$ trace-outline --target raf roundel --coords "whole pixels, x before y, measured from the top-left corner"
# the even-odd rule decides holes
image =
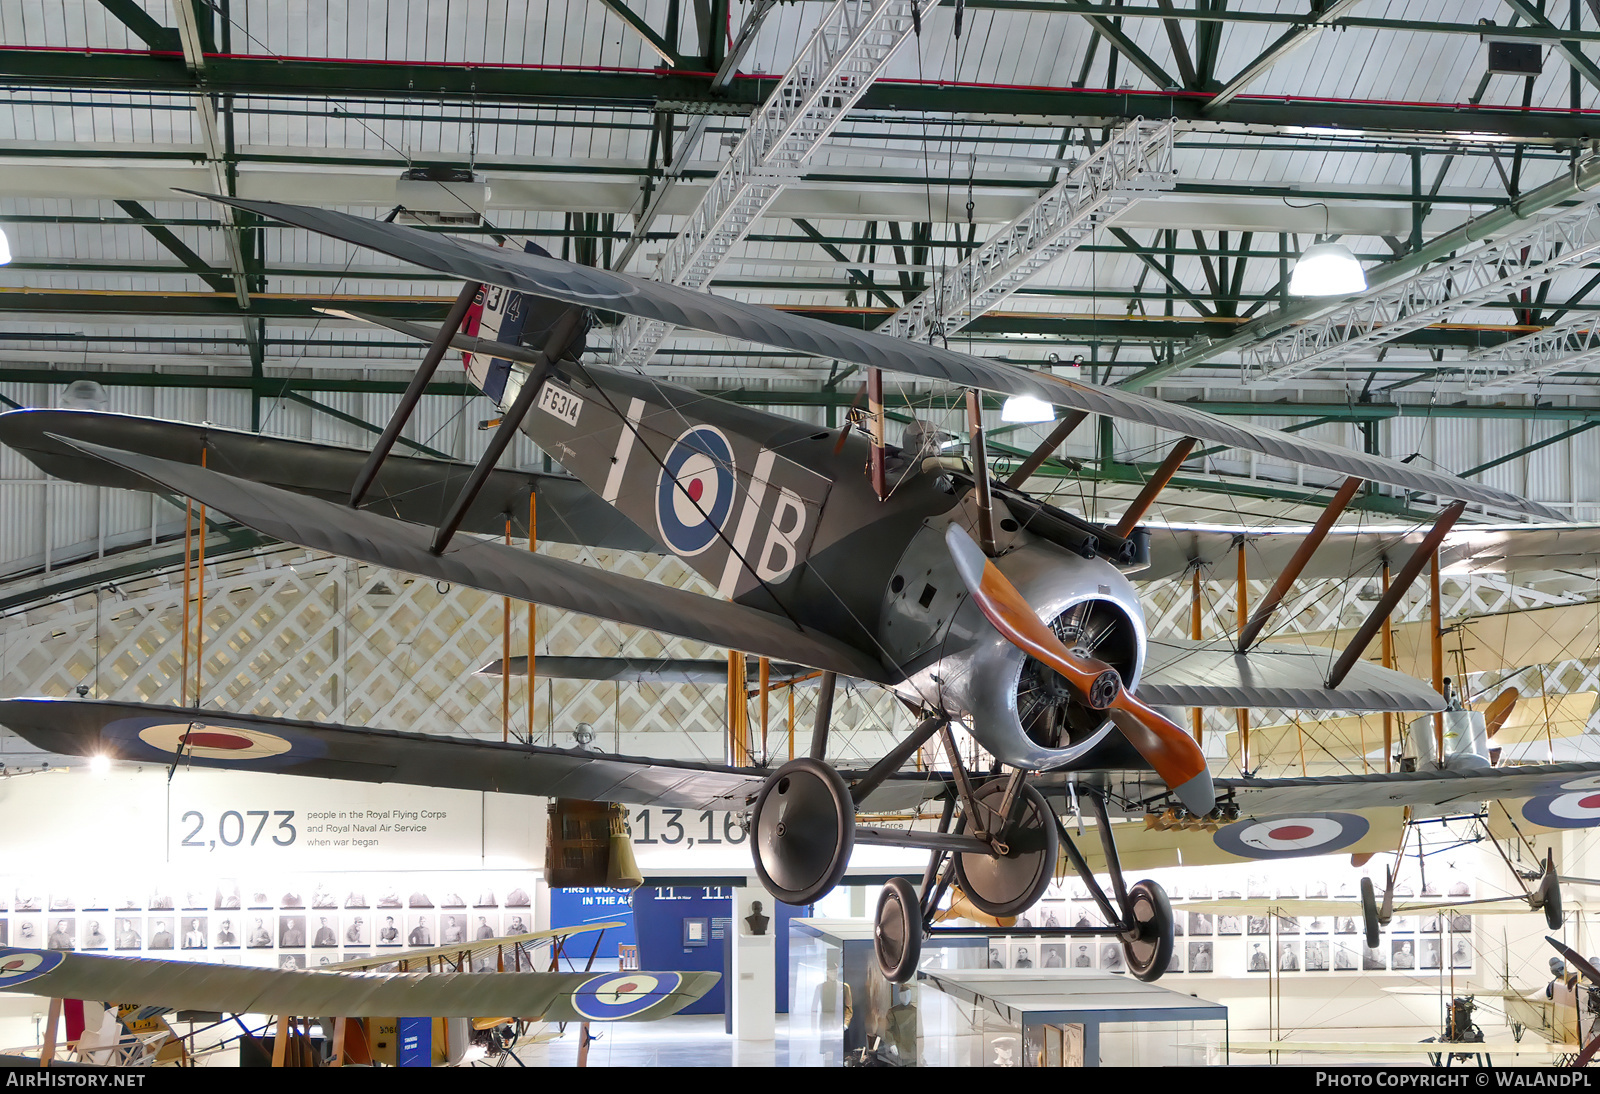
[[[1600,778],[1586,778],[1561,784],[1559,793],[1530,798],[1521,807],[1522,814],[1529,821],[1548,828],[1569,829],[1585,828],[1600,825]]]
[[[1368,833],[1368,821],[1356,813],[1311,813],[1251,819],[1218,829],[1213,838],[1219,848],[1234,855],[1255,860],[1309,856],[1336,852],[1354,844]]]
[[[244,760],[272,758],[290,751],[292,743],[279,736],[256,729],[245,729],[194,722],[150,725],[138,731],[138,738],[151,747],[164,752],[202,759],[223,759]]]
[[[64,955],[58,952],[8,949],[0,949],[0,989],[8,989],[16,984],[43,976],[60,964]]]
[[[717,429],[700,424],[679,436],[665,457],[658,480],[656,503],[658,525],[664,542],[679,556],[698,555],[716,542],[732,511],[736,493],[733,455],[727,438]]]
[[[598,1021],[611,1021],[632,1018],[655,1006],[681,986],[682,977],[675,973],[650,974],[635,972],[601,974],[586,981],[573,992],[572,1007],[583,1017]]]

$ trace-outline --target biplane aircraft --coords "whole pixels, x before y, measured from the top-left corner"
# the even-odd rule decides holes
[[[1214,778],[1199,745],[1159,707],[1284,708],[1349,712],[1442,710],[1444,698],[1423,682],[1363,660],[1376,631],[1468,505],[1549,522],[1561,517],[1543,505],[1449,474],[1211,415],[1193,408],[554,259],[318,209],[219,197],[272,221],[330,235],[466,282],[439,330],[380,321],[431,344],[379,443],[369,455],[196,426],[68,412],[20,411],[0,416],[0,438],[60,478],[181,494],[271,537],[381,566],[821,670],[810,753],[773,769],[657,760],[134,704],[23,699],[0,702],[0,722],[50,752],[652,804],[749,812],[755,871],[778,900],[810,904],[840,882],[857,842],[930,851],[920,891],[902,878],[885,887],[877,914],[878,963],[892,981],[909,979],[939,903],[952,886],[988,915],[1015,915],[1042,896],[1062,852],[1105,912],[1108,925],[1080,932],[1120,939],[1135,976],[1159,978],[1171,958],[1174,918],[1159,884],[1124,882],[1111,816],[1157,821],[1152,838],[1253,860],[1370,850],[1367,811],[1511,797],[1556,801],[1589,794],[1600,763],[1504,769],[1433,764],[1412,772],[1286,779]],[[1130,576],[1148,557],[1140,521],[1198,440],[1292,461],[1345,479],[1237,643],[1152,638]],[[867,428],[824,429],[582,358],[594,310],[863,365],[867,378]],[[1362,482],[1439,499],[1443,512],[1398,565],[1393,586],[1338,654],[1255,644],[1283,595]],[[1097,414],[1183,437],[1118,522],[1103,525],[1029,494],[1026,482],[1076,426]],[[446,352],[464,352],[469,379],[504,411],[476,466],[390,457],[390,450]],[[531,491],[554,538],[673,553],[713,585],[717,599],[469,537],[526,512]],[[828,720],[838,676],[890,689],[922,719],[892,750],[865,769],[843,771],[829,761]],[[929,423],[913,422],[897,446],[884,436],[880,385],[885,371],[967,390],[970,441],[963,459]],[[1038,449],[1002,481],[990,470],[978,393],[1035,397],[1068,412]],[[566,475],[530,475],[493,469],[518,429],[560,464]],[[1096,818],[1109,895],[1060,820],[1083,806]],[[939,818],[933,828],[872,825],[869,814],[923,807]],[[986,772],[964,762],[953,728],[966,729],[994,761]],[[938,744],[948,769],[901,771],[920,747]]]
[[[311,1015],[321,1021],[335,1062],[392,1065],[400,1060],[399,1018],[432,1019],[429,1036],[418,1039],[429,1063],[457,1064],[474,1057],[500,1057],[524,1038],[549,1039],[538,1027],[560,1024],[602,1022],[654,1020],[672,1015],[705,995],[721,978],[717,972],[559,971],[564,947],[571,938],[622,925],[606,922],[355,959],[314,970],[273,969],[44,950],[0,948],[0,991],[42,996],[54,1000],[39,1061],[49,1063],[55,1054],[62,999],[106,1002],[105,1020],[91,1020],[88,1006],[66,1045],[80,1062],[108,1064],[179,1062],[189,1054],[163,1017],[172,1012],[278,1016],[272,1062],[311,1062],[308,1045],[293,1017]],[[260,1053],[258,1038],[245,1042]],[[548,957],[535,951],[549,945]]]

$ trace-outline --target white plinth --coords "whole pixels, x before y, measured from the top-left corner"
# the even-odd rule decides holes
[[[776,954],[775,919],[769,922],[766,935],[752,936],[743,917],[749,914],[749,899],[733,901],[734,910],[733,927],[735,932],[728,998],[732,1016],[732,1032],[735,1039],[742,1041],[771,1041],[775,1034],[776,983]],[[735,890],[738,897],[745,897],[749,890]]]

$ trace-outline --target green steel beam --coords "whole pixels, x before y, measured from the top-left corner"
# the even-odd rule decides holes
[[[1518,449],[1459,473],[1459,477],[1468,478],[1544,448],[1583,433],[1600,425],[1600,420],[1593,420],[1524,446]]]
[[[169,252],[179,259],[186,272],[196,275],[216,292],[233,293],[233,278],[228,272],[213,268],[191,249],[169,229],[153,219],[148,210],[139,202],[131,200],[117,200],[116,204]]]
[[[1103,14],[1084,14],[1085,21],[1114,47],[1128,62],[1145,76],[1158,89],[1173,89],[1185,86],[1176,80],[1134,42],[1113,20],[1118,13],[1113,9],[1102,8]]]
[[[1600,67],[1582,53],[1580,41],[1561,36],[1543,39],[1551,42],[1554,48],[1563,55],[1572,69],[1591,85],[1600,88]],[[1531,29],[1562,35],[1561,29],[1548,19],[1542,9],[1546,6],[1542,0],[1537,7],[1526,0],[1502,0],[1506,5],[1531,24]],[[1496,27],[1494,33],[1499,34],[1501,29]]]
[[[376,435],[382,434],[383,429],[358,417],[339,410],[297,392],[285,390],[284,397],[348,424],[355,426]],[[414,441],[402,435],[397,438],[397,442],[413,450],[441,460],[454,460],[452,456],[419,442]]]
[[[668,42],[659,34],[640,16],[620,0],[598,0],[606,9],[615,15],[644,40],[647,45],[658,54],[665,63],[675,68],[682,66],[683,60],[672,44]]]
[[[1285,96],[1240,98],[1208,113],[1206,92],[1144,92],[1057,87],[986,86],[908,81],[875,81],[857,110],[1013,116],[1022,124],[1048,125],[1058,131],[1064,119],[1102,122],[1139,117],[1244,126],[1291,126],[1366,131],[1489,135],[1508,139],[1577,143],[1600,135],[1600,113],[1441,103],[1331,102]],[[571,109],[623,108],[644,111],[662,107],[743,114],[763,101],[778,83],[777,76],[740,76],[720,94],[711,90],[712,73],[648,73],[465,64],[291,60],[262,56],[208,56],[205,81],[211,93],[343,99],[368,97],[495,104],[546,104]],[[131,94],[193,93],[195,84],[180,55],[115,53],[109,51],[0,48],[0,88],[66,88],[84,92],[112,89]]]
[[[165,52],[177,52],[182,50],[178,30],[161,25],[134,0],[99,0],[103,7],[154,51]]]

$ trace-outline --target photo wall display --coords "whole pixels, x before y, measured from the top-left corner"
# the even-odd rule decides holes
[[[1471,915],[1447,910],[1420,916],[1396,916],[1385,930],[1380,947],[1366,948],[1359,906],[1360,873],[1346,870],[1330,881],[1326,864],[1299,861],[1274,863],[1270,871],[1260,866],[1217,867],[1199,871],[1151,871],[1129,876],[1130,883],[1146,876],[1163,885],[1173,906],[1176,942],[1169,972],[1244,978],[1276,974],[1313,977],[1325,974],[1460,972],[1474,969],[1474,920]],[[1104,939],[1011,936],[989,939],[988,968],[1126,971],[1121,945]],[[1016,926],[1047,930],[1105,926],[1106,918],[1081,882],[1072,877],[1053,883],[1039,903],[1018,917]],[[1258,913],[1186,908],[1200,901],[1247,900],[1284,901],[1286,912],[1298,901],[1350,901],[1350,915],[1317,909],[1315,914],[1291,915],[1264,908]],[[1473,899],[1476,882],[1469,874],[1430,868],[1427,884],[1396,887],[1409,890],[1408,900]]]
[[[379,952],[468,943],[534,931],[535,873],[522,871],[287,875],[209,879],[152,880],[148,875],[94,890],[24,877],[0,877],[0,946],[177,958],[256,967],[313,968]]]

